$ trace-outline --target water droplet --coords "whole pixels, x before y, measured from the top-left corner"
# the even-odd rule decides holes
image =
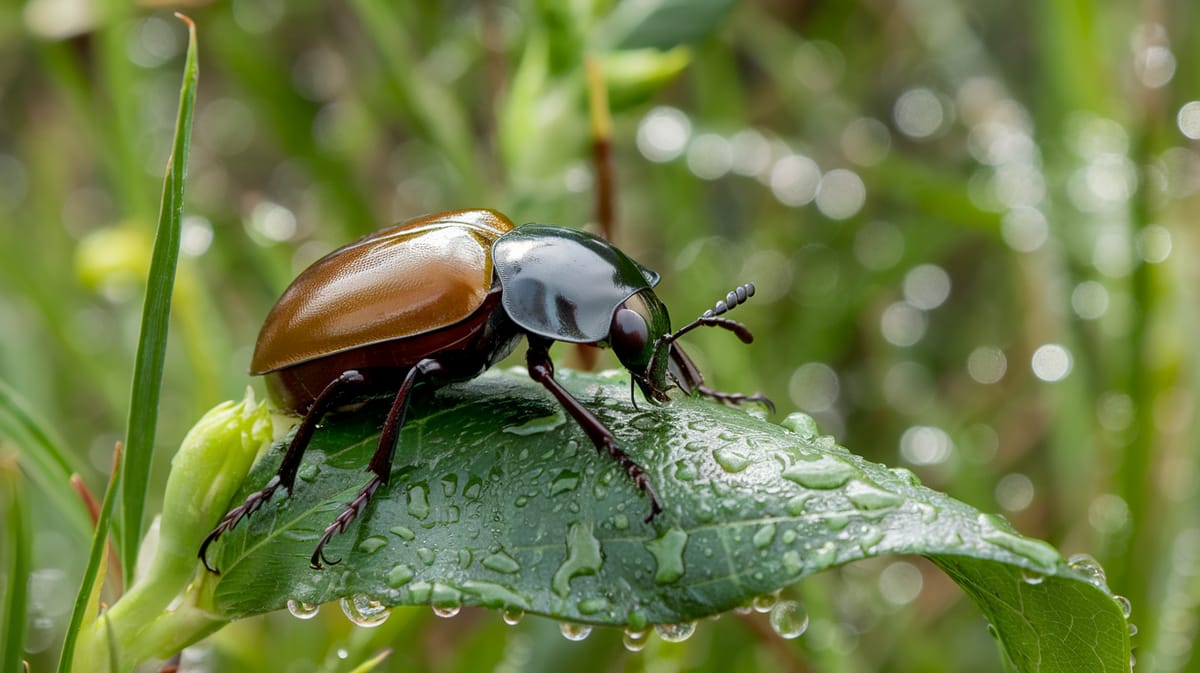
[[[389,531],[406,541],[411,541],[415,539],[415,533],[410,528],[402,526],[394,526]]]
[[[528,504],[529,498],[524,495],[519,495],[514,502],[515,507],[522,508]]]
[[[781,558],[784,570],[789,575],[797,575],[803,570],[804,566],[801,555],[795,550],[789,550],[783,554]]]
[[[914,486],[918,486],[921,485],[921,481],[917,475],[909,469],[901,467],[889,468],[889,472],[903,483]]]
[[[883,539],[885,534],[883,530],[873,525],[865,525],[858,535],[858,545],[861,551],[865,554],[869,554],[872,549]]]
[[[900,505],[903,501],[903,497],[860,480],[856,479],[850,481],[845,487],[845,494],[852,504],[861,510],[873,510],[884,509]]]
[[[427,565],[433,565],[436,558],[436,552],[431,549],[424,547],[417,550],[417,554],[420,560]]]
[[[625,648],[631,652],[638,652],[645,648],[648,640],[649,629],[636,629],[626,628],[623,633],[622,641]]]
[[[1132,602],[1127,598],[1120,595],[1114,595],[1113,599],[1118,605],[1126,621],[1130,618],[1132,611]]]
[[[652,541],[645,542],[644,546],[653,556],[656,564],[655,583],[660,584],[668,584],[679,580],[684,574],[683,552],[688,540],[688,534],[679,528],[671,528],[660,537]]]
[[[566,596],[569,592],[571,579],[578,576],[597,574],[603,562],[599,541],[595,537],[590,526],[576,522],[571,525],[566,538],[567,556],[552,578],[552,590],[560,596]]]
[[[607,598],[601,597],[594,597],[581,600],[577,605],[580,614],[587,615],[591,615],[612,607]]]
[[[808,499],[808,495],[798,495],[789,499],[785,506],[788,512],[793,516],[798,516],[804,513],[806,509],[806,503]]]
[[[363,627],[375,627],[384,623],[390,615],[389,610],[380,602],[372,599],[362,594],[358,594],[348,597],[343,597],[340,601],[341,608],[346,617],[354,624]]]
[[[510,626],[515,626],[521,622],[525,614],[523,610],[514,608],[512,609],[507,609],[502,612],[502,619],[504,623]]]
[[[577,488],[579,481],[579,473],[569,470],[563,470],[552,482],[550,488],[550,495],[555,496],[565,492],[571,491]]]
[[[662,426],[662,419],[653,413],[643,413],[631,419],[630,424],[635,428],[644,432],[654,431]]]
[[[676,462],[675,478],[681,481],[693,481],[698,477],[698,472],[695,465],[687,460],[680,460]]]
[[[783,532],[781,537],[782,541],[785,545],[790,545],[794,544],[798,537],[798,533],[794,530],[790,529]]]
[[[404,585],[411,581],[415,574],[414,570],[411,566],[404,564],[398,564],[389,571],[387,581],[390,587],[396,588]]]
[[[1028,569],[1022,569],[1022,581],[1030,585],[1038,585],[1043,583],[1046,577],[1044,574]]]
[[[465,548],[459,550],[457,554],[460,568],[465,569],[469,568],[473,559],[473,555],[470,550]]]
[[[1139,630],[1135,623],[1127,623],[1127,630],[1128,634],[1131,638],[1137,635]]]
[[[484,558],[481,563],[484,567],[497,572],[509,574],[515,573],[519,571],[521,567],[517,561],[507,554],[502,551],[498,551]]]
[[[760,595],[754,598],[751,603],[751,607],[757,612],[762,613],[767,613],[775,606],[779,598],[779,591]]]
[[[830,567],[836,562],[837,556],[837,545],[832,541],[827,541],[811,553],[814,566],[818,568],[826,568]]]
[[[460,510],[458,506],[454,505],[450,505],[443,510],[442,522],[446,524],[453,524],[458,522],[460,518]]]
[[[801,436],[802,438],[811,440],[819,435],[819,429],[815,419],[807,414],[799,412],[792,412],[785,417],[780,423],[781,426],[788,430]]]
[[[843,485],[858,473],[857,469],[844,461],[828,455],[810,456],[804,455],[791,466],[782,472],[783,477],[809,489],[824,490],[837,488]]]
[[[752,538],[752,541],[755,547],[761,549],[765,548],[773,542],[776,531],[776,525],[773,523],[769,523],[762,526],[757,530]]]
[[[482,485],[482,481],[479,477],[472,475],[468,480],[465,488],[462,494],[466,497],[473,500],[478,498],[481,492]]]
[[[373,553],[386,546],[387,544],[387,539],[380,536],[372,536],[363,540],[359,543],[358,548],[368,553]]]
[[[458,479],[458,474],[451,473],[441,477],[442,491],[444,496],[448,498],[453,496],[457,493]]]
[[[461,606],[457,605],[434,605],[432,608],[433,613],[440,618],[452,618],[461,612]]]
[[[986,541],[1029,560],[1047,573],[1053,572],[1061,558],[1059,552],[1052,546],[1040,540],[1024,538],[1002,529],[1008,527],[1007,522],[996,515],[990,514],[980,514],[977,518],[977,522],[980,527],[980,536]]]
[[[590,625],[564,622],[560,624],[560,631],[565,638],[572,641],[581,641],[587,638],[591,634],[593,627]]]
[[[549,416],[532,419],[524,423],[517,425],[504,427],[502,431],[521,436],[527,436],[550,431],[557,428],[565,423],[566,419],[563,412],[560,410]]]
[[[749,615],[753,613],[753,607],[749,604],[746,604],[735,607],[732,611],[737,615],[744,616]]]
[[[1068,558],[1067,562],[1070,568],[1083,575],[1094,585],[1098,587],[1106,587],[1107,583],[1105,571],[1099,562],[1094,558],[1087,554],[1075,554]]]
[[[422,483],[418,483],[411,486],[408,490],[408,513],[415,518],[419,520],[423,520],[428,517],[431,511],[427,496],[427,486]]]
[[[682,642],[688,639],[694,634],[696,627],[696,621],[677,624],[659,624],[654,627],[660,638],[665,641],[675,643]]]
[[[752,456],[739,450],[727,447],[723,447],[713,451],[713,458],[727,473],[737,473],[742,471],[755,461]]]
[[[319,469],[318,465],[311,463],[305,463],[296,474],[302,480],[308,482],[314,481],[319,473]]]
[[[807,614],[796,601],[787,600],[779,602],[770,609],[769,622],[774,631],[784,639],[793,639],[800,636],[807,630],[809,623],[809,618]]]
[[[320,606],[308,603],[297,601],[290,598],[287,602],[287,609],[294,617],[305,620],[311,619],[318,614]]]
[[[629,526],[629,520],[627,516],[623,514],[616,514],[612,519],[614,527],[618,530],[626,530]]]

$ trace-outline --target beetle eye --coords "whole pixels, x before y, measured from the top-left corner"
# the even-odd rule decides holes
[[[641,354],[649,340],[649,329],[646,321],[638,312],[622,306],[614,313],[609,336],[610,344],[622,360],[629,356],[635,356]]]

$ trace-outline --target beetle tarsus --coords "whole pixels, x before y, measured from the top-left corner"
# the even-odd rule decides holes
[[[341,559],[330,560],[324,553],[324,547],[335,535],[345,532],[352,521],[363,512],[371,498],[385,480],[378,475],[373,475],[372,479],[361,489],[355,497],[324,531],[310,559],[310,568],[321,570],[325,565],[335,565],[340,563]]]
[[[224,533],[234,528],[244,519],[250,516],[269,500],[282,483],[280,477],[276,474],[264,488],[248,496],[242,504],[229,511],[209,534],[201,544],[198,555],[206,569],[215,574],[220,574],[218,570],[208,563],[206,554],[207,548]]]
[[[729,406],[737,406],[742,404],[755,402],[760,403],[767,407],[773,415],[776,410],[773,401],[761,393],[748,394],[740,393],[731,393],[714,390],[706,386],[701,385],[696,388],[700,394],[713,400]]]

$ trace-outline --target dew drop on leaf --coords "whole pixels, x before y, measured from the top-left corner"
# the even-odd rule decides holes
[[[318,614],[320,606],[291,599],[287,600],[287,609],[293,616],[299,619],[306,620],[311,619]]]
[[[521,622],[525,614],[523,610],[517,609],[505,609],[502,614],[502,619],[504,623],[510,626],[515,626]]]
[[[384,623],[391,613],[381,602],[374,600],[363,594],[356,594],[349,597],[343,597],[340,601],[341,608],[346,617],[357,626],[366,627],[375,627]]]
[[[677,624],[659,624],[654,627],[660,638],[665,641],[674,643],[683,642],[692,636],[696,629],[696,621]]]
[[[769,622],[773,630],[784,639],[793,639],[800,636],[807,630],[809,623],[809,616],[796,601],[786,600],[776,603],[771,609],[769,615]]]
[[[591,634],[593,627],[590,625],[564,622],[560,624],[560,631],[565,638],[572,641],[581,641],[587,638]]]

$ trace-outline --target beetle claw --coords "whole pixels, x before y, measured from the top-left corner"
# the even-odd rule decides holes
[[[199,549],[198,556],[207,570],[219,576],[220,571],[208,563],[206,552],[208,547],[219,539],[221,535],[234,528],[244,519],[249,517],[266,503],[283,482],[277,474],[268,483],[264,488],[248,496],[242,504],[229,511],[206,537]]]

